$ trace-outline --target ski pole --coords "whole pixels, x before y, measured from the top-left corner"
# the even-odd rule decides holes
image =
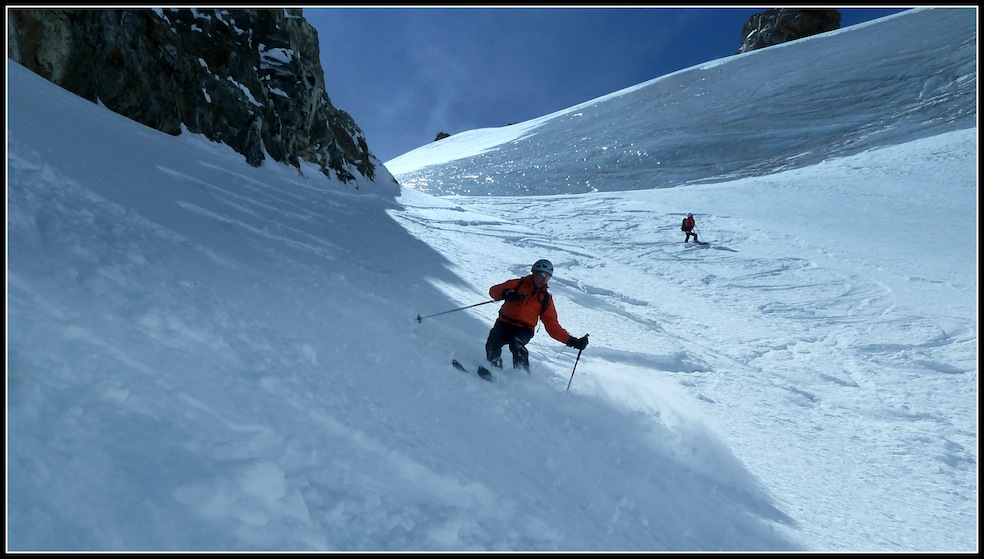
[[[462,310],[494,302],[496,302],[495,298],[490,300],[486,301],[467,306],[449,310],[434,314],[422,317],[419,313],[415,319],[420,323],[424,318],[428,318],[445,314]]]
[[[574,365],[567,389],[566,391],[568,391],[572,381],[576,367],[582,352],[583,352],[583,349],[581,349],[578,354]]]

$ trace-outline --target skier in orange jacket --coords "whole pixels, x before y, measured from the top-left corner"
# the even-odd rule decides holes
[[[521,278],[511,279],[490,288],[489,293],[494,300],[504,300],[497,319],[489,333],[486,345],[487,359],[494,367],[502,368],[501,352],[504,345],[508,344],[513,357],[513,368],[522,368],[529,372],[529,358],[526,344],[532,339],[537,322],[541,321],[551,337],[570,347],[582,350],[587,346],[588,337],[575,338],[559,324],[556,310],[547,283],[553,272],[553,267],[550,261],[542,259],[532,265],[531,274]]]
[[[685,232],[686,235],[684,243],[688,242],[691,235],[693,235],[695,242],[698,242],[697,235],[695,232],[692,232],[695,226],[695,220],[692,213],[688,213],[686,218],[683,219],[681,226],[681,230]]]

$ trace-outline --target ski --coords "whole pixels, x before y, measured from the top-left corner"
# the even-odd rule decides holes
[[[477,373],[480,378],[489,382],[496,382],[492,374],[488,369],[483,366],[478,366]],[[458,361],[453,358],[452,363],[453,367],[460,371],[464,372],[468,372],[466,368]]]

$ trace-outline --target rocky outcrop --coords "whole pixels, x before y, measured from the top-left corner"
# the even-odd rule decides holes
[[[325,90],[317,31],[303,18],[299,9],[164,9],[12,9],[8,11],[8,57],[64,88],[141,123],[173,135],[181,134],[182,128],[226,144],[243,155],[248,163],[258,167],[266,157],[300,168],[300,159],[317,164],[326,175],[348,181],[359,175],[373,179],[378,162],[370,152],[361,130],[346,112],[334,108]]]
[[[840,12],[836,9],[813,9],[777,8],[753,15],[742,27],[742,44],[737,53],[742,53],[838,29],[840,25]]]
[[[450,134],[449,134],[445,132],[439,132],[436,136],[434,141],[438,141],[445,138],[450,137]]]

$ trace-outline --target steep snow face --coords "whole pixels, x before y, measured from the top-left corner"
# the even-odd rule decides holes
[[[20,551],[974,551],[977,547],[977,242],[977,129],[959,130],[787,170],[723,182],[667,188],[542,196],[436,197],[410,188],[383,193],[328,180],[315,169],[248,165],[232,149],[190,134],[168,137],[65,92],[8,61],[7,322],[8,549]],[[532,375],[506,368],[492,385],[450,367],[452,357],[476,366],[499,305],[488,304],[420,321],[414,319],[487,300],[490,285],[525,274],[539,257],[555,263],[551,287],[563,327],[592,341],[580,357],[539,330],[530,344]],[[707,248],[683,245],[679,219],[692,211]],[[708,90],[707,103],[726,105],[728,91]],[[516,139],[486,131],[490,147]],[[528,168],[531,184],[546,180]]]
[[[856,154],[878,147],[976,126],[977,104],[977,23],[970,9],[914,10],[873,22],[695,66],[534,120],[504,128],[473,131],[454,135],[386,162],[387,167],[404,186],[435,194],[495,195],[545,195],[661,188],[754,176],[816,164],[828,158]]]

